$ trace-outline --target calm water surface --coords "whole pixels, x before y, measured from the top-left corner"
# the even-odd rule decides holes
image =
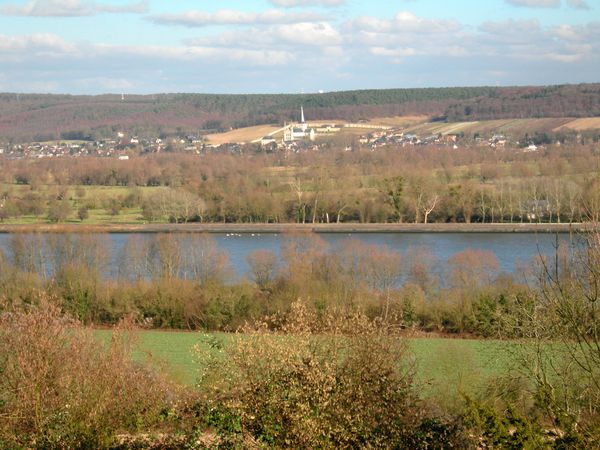
[[[317,235],[326,242],[329,251],[334,252],[350,240],[359,240],[367,244],[384,245],[391,249],[404,253],[424,249],[442,264],[458,252],[468,249],[489,250],[496,255],[502,271],[512,273],[519,268],[530,263],[533,259],[541,254],[550,256],[554,253],[557,239],[562,242],[570,242],[570,235],[564,234],[509,233],[356,233],[352,234],[321,233]],[[244,276],[248,270],[246,259],[247,255],[256,250],[261,249],[271,250],[280,256],[282,243],[285,239],[285,235],[272,233],[260,234],[244,233],[246,234],[212,234],[219,249],[228,252],[230,264],[238,278]],[[116,273],[120,251],[129,237],[137,235],[133,233],[116,233],[108,235],[111,272]],[[7,250],[10,234],[0,234],[0,249]],[[142,233],[138,235],[149,236]]]

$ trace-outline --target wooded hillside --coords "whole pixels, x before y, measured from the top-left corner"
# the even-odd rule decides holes
[[[319,94],[260,94],[252,95],[184,94],[126,95],[124,99],[119,95],[80,96],[66,95],[0,93],[0,140],[47,140],[61,138],[95,139],[114,135],[115,130],[123,130],[143,136],[153,136],[172,133],[197,133],[262,124],[297,120],[299,106],[304,105],[307,118],[312,120],[323,119],[357,120],[375,117],[414,114],[426,114],[437,120],[470,120],[535,117],[587,117],[600,115],[600,84],[583,84],[537,87],[472,87],[344,91]]]

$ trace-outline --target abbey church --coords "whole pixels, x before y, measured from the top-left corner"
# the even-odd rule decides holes
[[[300,122],[298,123],[286,124],[284,131],[284,135],[283,139],[284,143],[288,143],[296,141],[301,140],[309,139],[310,141],[314,141],[316,132],[314,128],[309,127],[308,123],[306,123],[303,108],[303,106],[301,106]]]

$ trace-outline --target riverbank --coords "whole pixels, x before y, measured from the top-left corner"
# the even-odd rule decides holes
[[[409,223],[361,224],[357,223],[313,224],[304,224],[282,223],[275,224],[263,223],[242,224],[234,223],[189,223],[185,224],[122,224],[100,225],[70,224],[0,224],[0,233],[23,232],[58,232],[71,233],[84,232],[139,233],[183,232],[198,233],[302,233],[306,232],[325,233],[570,233],[590,231],[598,227],[590,223],[485,223],[445,223],[419,224]]]

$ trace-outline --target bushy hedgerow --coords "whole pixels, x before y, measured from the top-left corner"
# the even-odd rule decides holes
[[[110,344],[105,346],[78,322],[62,315],[58,309],[44,300],[37,306],[3,313],[0,317],[0,448],[103,448],[115,442],[117,433],[133,433],[156,426],[172,407],[177,397],[176,388],[151,368],[133,361],[125,332],[116,330]]]
[[[371,320],[360,314],[341,316],[329,312],[319,317],[303,303],[297,301],[284,322],[276,326],[278,332],[269,331],[274,325],[265,323],[246,328],[225,346],[211,336],[207,345],[198,348],[200,367],[199,385],[205,405],[205,420],[219,434],[238,443],[252,440],[259,444],[280,448],[352,448],[368,446],[376,448],[399,447],[428,448],[429,443],[468,443],[459,429],[438,420],[427,417],[424,405],[419,402],[414,381],[412,362],[403,339],[395,336],[383,322]]]

